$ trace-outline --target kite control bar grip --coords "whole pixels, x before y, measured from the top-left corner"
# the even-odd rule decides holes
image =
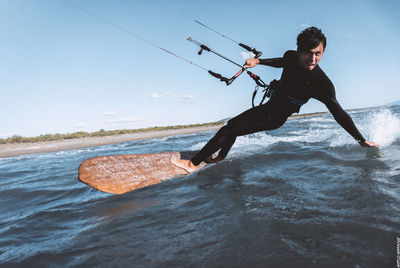
[[[209,48],[206,46],[202,44],[200,46],[200,51],[199,49],[198,55],[201,55],[204,49],[205,50],[210,52],[211,51],[210,48]]]
[[[268,85],[263,82],[260,77],[255,74],[251,73],[253,72],[247,71],[248,75],[255,81],[257,85],[261,87],[266,88]]]
[[[210,70],[208,70],[208,73],[213,76],[219,79],[221,80],[219,81],[225,82],[227,86],[231,84],[236,77],[233,77],[229,79],[225,77],[224,77],[220,74],[214,72]]]
[[[239,46],[240,46],[249,51],[255,54],[255,58],[259,58],[262,54],[262,52],[258,51],[254,48],[252,48],[244,44],[240,43],[239,42]]]
[[[230,78],[227,84],[228,85],[229,85],[239,76],[243,73],[245,69],[243,68],[237,72],[232,78]]]
[[[244,48],[249,51],[252,51],[252,48],[244,44],[240,43],[239,42],[239,46],[243,47]]]

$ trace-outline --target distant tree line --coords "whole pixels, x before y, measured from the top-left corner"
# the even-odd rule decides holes
[[[75,139],[89,137],[100,137],[141,132],[160,131],[175,129],[181,129],[195,127],[208,126],[212,126],[221,124],[221,122],[211,122],[213,123],[196,124],[186,125],[182,125],[159,127],[155,127],[136,129],[110,130],[106,130],[102,129],[98,131],[94,132],[87,132],[81,131],[73,133],[61,134],[48,134],[42,135],[35,137],[25,137],[17,135],[4,139],[0,139],[0,144],[17,143],[30,143],[50,141],[69,139]]]

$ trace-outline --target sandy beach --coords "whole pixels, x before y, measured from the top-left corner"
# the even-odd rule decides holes
[[[76,139],[69,139],[43,142],[29,143],[0,144],[0,158],[10,157],[29,154],[43,153],[84,148],[103,145],[120,143],[138,140],[158,138],[170,136],[181,135],[214,130],[220,128],[223,124],[220,125],[195,127],[187,128],[158,131],[152,131],[135,133],[100,137],[88,137]]]
[[[60,151],[77,149],[103,145],[120,143],[138,140],[158,138],[170,136],[181,135],[216,130],[223,126],[222,122],[220,125],[204,126],[192,127],[179,129],[175,129],[156,131],[149,131],[127,134],[98,137],[88,137],[76,139],[68,139],[42,142],[28,143],[22,143],[0,144],[0,158],[12,157],[22,155],[42,153]],[[295,119],[321,115],[327,113],[314,113],[312,114],[304,114],[292,116],[290,119]]]

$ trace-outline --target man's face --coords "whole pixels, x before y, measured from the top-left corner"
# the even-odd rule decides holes
[[[308,71],[312,71],[317,65],[321,59],[323,55],[324,51],[323,45],[321,42],[318,46],[308,51],[306,51],[299,53],[299,65],[303,68]]]

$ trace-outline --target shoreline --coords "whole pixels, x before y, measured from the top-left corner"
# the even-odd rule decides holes
[[[140,140],[152,139],[172,136],[190,134],[216,130],[222,127],[224,123],[210,126],[200,126],[176,129],[172,129],[156,131],[149,131],[115,135],[100,137],[88,137],[72,139],[68,139],[49,141],[29,143],[16,143],[0,144],[0,158],[5,158],[23,155],[35,154],[69,150],[99,146],[105,145],[122,143],[131,141]],[[289,119],[290,120],[308,117],[312,117],[327,114],[327,112],[322,112],[320,113],[304,114],[291,116]]]
[[[152,131],[123,134],[100,137],[88,137],[80,138],[49,141],[29,143],[18,143],[0,144],[0,158],[5,158],[23,155],[43,153],[77,149],[113,144],[121,143],[138,140],[142,140],[160,138],[164,137],[189,134],[209,131],[217,129],[223,126],[223,122],[220,125],[192,127],[188,128],[164,130],[160,131]]]

